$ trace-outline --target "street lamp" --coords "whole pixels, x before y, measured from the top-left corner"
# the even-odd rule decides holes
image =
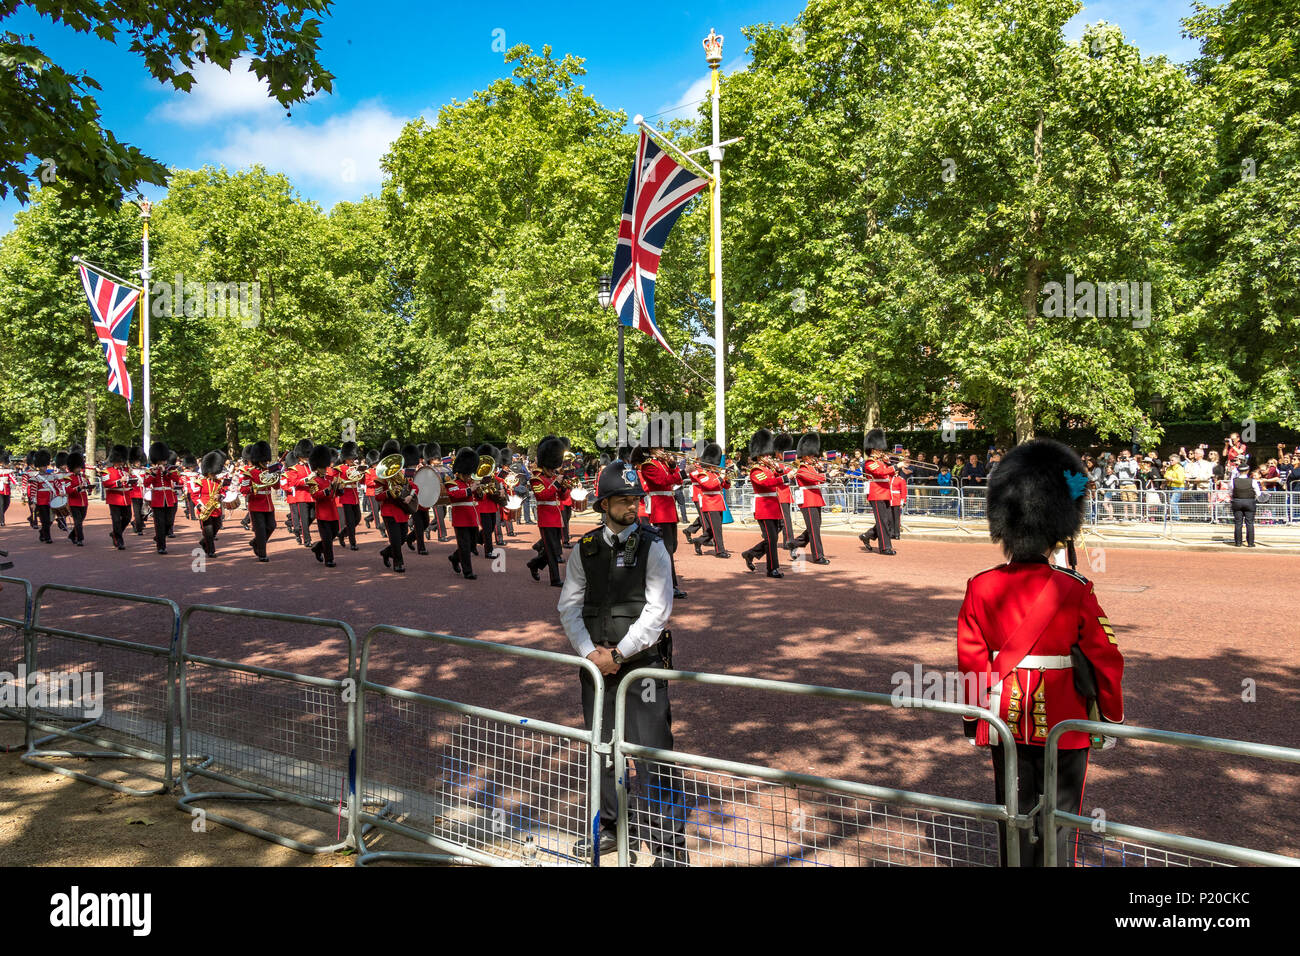
[[[604,275],[598,278],[598,300],[602,309],[609,307],[612,296],[612,276],[608,275]]]
[[[620,318],[618,326],[617,375],[617,411],[619,424],[618,441],[620,446],[626,443],[625,414],[626,407],[625,396],[624,348],[624,326]],[[612,275],[603,275],[598,278],[597,294],[599,303],[602,309],[609,308],[612,298]]]
[[[1162,417],[1166,409],[1166,403],[1162,395],[1157,395],[1152,397],[1150,404],[1152,415],[1156,418]]]
[[[472,437],[474,427],[474,423],[471,417],[467,416],[467,417],[463,424],[464,425],[467,438]]]

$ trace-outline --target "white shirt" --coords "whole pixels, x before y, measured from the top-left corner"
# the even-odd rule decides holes
[[[1206,483],[1213,476],[1213,463],[1204,458],[1199,460],[1189,460],[1184,462],[1185,479],[1189,482]]]
[[[670,558],[661,540],[656,540],[648,551],[645,586],[646,603],[640,615],[617,646],[620,653],[627,659],[657,644],[671,614],[673,596]],[[577,654],[585,658],[594,651],[595,647],[582,616],[586,586],[585,571],[581,557],[581,543],[568,562],[566,577],[557,607],[567,636]],[[606,543],[618,548],[639,525],[633,524],[624,529],[616,538],[606,524],[600,530]]]

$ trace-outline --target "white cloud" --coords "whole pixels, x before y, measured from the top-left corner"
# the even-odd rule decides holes
[[[696,117],[700,102],[709,96],[711,84],[710,74],[706,72],[703,76],[692,82],[675,101],[661,104],[652,119],[669,121],[677,119],[690,119]],[[734,59],[722,67],[723,73],[732,73],[748,66],[748,59],[742,56]]]
[[[248,60],[240,59],[233,63],[229,72],[210,62],[199,62],[194,67],[195,82],[190,93],[174,92],[169,100],[154,110],[150,118],[190,125],[205,123],[240,115],[257,114],[270,115],[277,111],[283,112],[283,108],[271,98],[268,84],[250,71]]]

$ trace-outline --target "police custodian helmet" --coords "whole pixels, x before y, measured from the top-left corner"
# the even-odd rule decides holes
[[[616,461],[603,468],[599,474],[597,484],[597,494],[592,507],[602,511],[601,505],[604,500],[613,496],[643,496],[645,492],[636,470],[625,462]]]

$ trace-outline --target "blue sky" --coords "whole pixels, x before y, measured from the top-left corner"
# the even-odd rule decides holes
[[[701,41],[712,27],[725,37],[724,70],[742,69],[746,62],[741,26],[761,22],[792,23],[805,0],[718,0],[714,3],[658,5],[653,18],[627,22],[621,36],[614,28],[624,19],[608,2],[491,2],[467,6],[389,0],[384,3],[338,0],[323,27],[320,61],[336,76],[334,93],[293,108],[291,117],[266,96],[251,73],[202,68],[192,94],[179,94],[153,81],[138,58],[126,49],[48,22],[25,9],[0,22],[0,30],[36,34],[36,44],[68,70],[88,70],[104,87],[97,97],[106,127],[166,165],[191,168],[214,163],[236,168],[258,162],[288,175],[303,195],[326,206],[379,190],[379,159],[406,121],[422,114],[432,121],[441,105],[466,98],[507,73],[499,47],[524,43],[586,58],[586,89],[607,107],[650,116],[701,99],[708,88]],[[1069,40],[1081,35],[1085,22],[1115,22],[1145,54],[1163,54],[1180,63],[1196,55],[1196,45],[1181,36],[1180,20],[1191,13],[1191,0],[1101,0],[1089,4],[1066,28]],[[10,197],[0,202],[0,231],[10,230],[18,202]],[[162,190],[145,190],[155,200]]]

